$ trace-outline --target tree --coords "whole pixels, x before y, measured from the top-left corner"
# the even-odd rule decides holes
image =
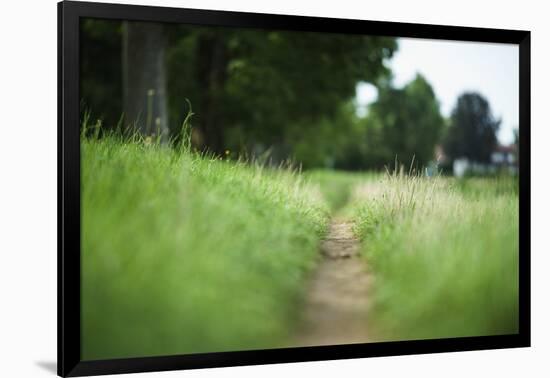
[[[451,115],[451,123],[444,141],[444,147],[446,155],[452,160],[460,158],[466,158],[472,162],[483,163],[489,163],[491,159],[491,155],[497,143],[497,134],[501,121],[495,119],[491,111],[488,101],[479,93],[470,92],[462,94],[458,99],[457,103]]]
[[[126,123],[135,123],[143,133],[149,134],[158,130],[165,135],[169,129],[172,137],[177,136],[188,111],[187,98],[193,107],[193,133],[196,147],[221,154],[227,149],[234,151],[264,151],[268,149],[287,158],[295,149],[298,138],[306,138],[317,131],[321,121],[329,132],[323,134],[330,138],[329,125],[338,119],[341,108],[354,97],[357,82],[363,81],[375,84],[390,76],[390,71],[385,64],[397,48],[396,38],[326,33],[299,32],[135,22],[118,22],[102,20],[85,20],[82,31],[81,62],[86,69],[82,75],[82,96],[94,114],[100,113],[109,127],[114,127],[121,114],[125,114]]]
[[[163,25],[159,23],[145,22],[127,22],[123,24],[122,62],[123,84],[123,110],[126,124],[131,124],[141,133],[145,135],[159,135],[165,140],[168,136],[168,117],[166,95],[165,50],[165,42]]]
[[[103,120],[102,124],[113,127],[121,117],[122,104],[121,65],[122,53],[121,23],[117,21],[86,18],[81,21],[80,46],[80,70],[81,118],[87,112],[91,112],[93,117]]]
[[[397,158],[401,163],[408,164],[414,160],[419,166],[425,165],[433,158],[435,145],[440,138],[444,122],[439,110],[439,105],[432,87],[422,75],[418,75],[404,87],[400,89],[387,85],[380,88],[377,101],[370,106],[368,115],[366,119],[368,146],[368,158],[372,164],[379,167],[390,164]]]
[[[209,150],[219,153],[224,150],[224,130],[223,103],[225,95],[225,86],[228,75],[227,66],[229,62],[227,38],[227,34],[215,29],[203,30],[198,34],[198,41],[196,50],[197,62],[196,68],[198,84],[202,89],[199,107],[202,111],[200,115],[200,124],[202,127],[204,138],[208,143]]]
[[[354,96],[356,83],[361,80],[375,83],[380,77],[390,74],[384,63],[397,47],[394,38],[341,35],[337,34],[192,27],[185,35],[181,34],[169,56],[170,73],[178,71],[178,80],[170,80],[171,101],[176,103],[174,109],[178,108],[184,96],[189,98],[194,108],[194,125],[201,131],[205,146],[217,154],[227,148],[253,150],[259,143],[268,148],[293,150],[294,142],[290,135],[296,135],[297,128],[304,135],[314,132],[320,120],[335,117],[342,105]]]

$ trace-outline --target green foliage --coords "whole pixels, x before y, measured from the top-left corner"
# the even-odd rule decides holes
[[[469,179],[456,183],[452,179],[411,177],[397,175],[385,179],[365,189],[369,194],[369,201],[364,200],[356,214],[356,231],[364,241],[364,254],[376,277],[370,326],[376,329],[378,339],[390,340],[439,338],[517,333],[518,327],[518,207],[517,182],[510,178],[490,179]]]
[[[107,133],[101,139],[84,137],[81,141],[82,161],[82,357],[86,360],[280,347],[288,345],[290,325],[295,319],[306,276],[316,260],[318,241],[326,228],[328,212],[318,193],[295,173],[287,170],[275,170],[193,154],[185,142],[177,149],[161,145],[158,140],[136,135],[126,138]]]
[[[205,113],[215,118],[218,128],[223,130],[224,148],[252,150],[259,145],[291,150],[294,146],[292,135],[298,129],[301,133],[314,132],[320,120],[324,118],[333,119],[341,104],[354,96],[356,83],[361,80],[375,82],[379,77],[389,74],[382,62],[391,56],[396,47],[394,39],[387,38],[354,36],[320,33],[224,29],[218,28],[195,28],[179,40],[169,59],[170,71],[184,73],[185,79],[170,82],[173,102],[181,102],[181,96],[189,96],[196,109],[197,116],[196,123],[199,129],[205,130]],[[216,82],[208,81],[200,82],[200,78],[208,73],[201,74],[198,69],[205,66],[210,67],[209,74],[221,71]],[[209,136],[206,130],[205,135],[207,145]]]
[[[370,165],[381,167],[392,162],[397,158],[401,161],[415,161],[418,166],[423,167],[434,158],[434,147],[439,140],[444,126],[444,121],[439,110],[439,104],[432,88],[423,76],[417,75],[415,79],[399,90],[388,85],[380,88],[377,101],[370,106],[368,115],[365,121],[367,127],[366,142]]]
[[[220,154],[227,149],[255,154],[271,149],[273,158],[279,160],[293,154],[297,148],[295,135],[315,134],[320,123],[329,125],[337,118],[341,108],[354,97],[356,84],[360,81],[375,83],[390,75],[385,63],[397,48],[395,38],[353,35],[191,26],[166,24],[165,28],[166,42],[166,77],[171,134],[177,134],[187,110],[185,100],[189,99],[195,111],[195,145]],[[86,69],[82,71],[84,101],[92,110],[101,109],[104,125],[114,125],[122,113],[121,98],[120,31],[117,22],[101,20],[87,20],[82,30],[83,36],[81,61]],[[304,160],[312,161],[316,166],[323,165],[318,158],[304,156]]]
[[[439,142],[444,128],[445,122],[439,111],[439,105],[432,88],[422,76],[418,76],[401,89],[392,87],[390,82],[380,86],[378,98],[369,108],[368,116],[361,118],[357,116],[355,106],[351,101],[342,105],[334,117],[321,119],[313,133],[307,128],[298,129],[294,133],[297,141],[294,157],[306,167],[322,166],[347,170],[383,170],[385,166],[390,166],[397,158],[402,161],[414,161],[416,167],[422,167],[434,160],[435,145]]]
[[[358,121],[353,102],[350,101],[341,105],[333,117],[323,117],[316,123],[314,131],[307,127],[295,127],[288,131],[290,140],[293,140],[292,158],[301,164],[306,169],[318,167],[333,168],[359,169],[365,167],[364,163],[359,159],[354,160],[352,156],[354,153],[358,144],[364,139],[364,127]]]
[[[446,135],[444,143],[445,152],[451,160],[459,158],[466,158],[473,162],[490,163],[491,155],[497,143],[497,134],[500,124],[500,120],[496,120],[492,114],[490,106],[487,100],[480,93],[465,93],[458,98],[457,103],[451,115],[451,124]]]

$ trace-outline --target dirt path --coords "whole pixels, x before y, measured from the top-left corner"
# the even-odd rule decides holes
[[[356,343],[369,342],[369,334],[366,323],[366,315],[369,305],[369,291],[372,285],[372,277],[367,271],[364,261],[358,256],[360,247],[359,240],[354,237],[351,227],[351,223],[336,219],[331,223],[328,235],[322,243],[321,248],[323,259],[313,276],[310,283],[302,316],[302,324],[297,336],[296,343],[301,346],[312,345],[322,345]]]

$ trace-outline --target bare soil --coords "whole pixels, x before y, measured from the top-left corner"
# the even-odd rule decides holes
[[[369,335],[367,314],[369,307],[369,293],[371,289],[373,277],[368,271],[363,258],[359,257],[360,244],[358,239],[354,237],[351,223],[337,219],[332,222],[327,236],[321,246],[322,259],[310,282],[307,294],[300,327],[295,342],[298,346],[328,345],[358,343],[364,343],[369,341]]]

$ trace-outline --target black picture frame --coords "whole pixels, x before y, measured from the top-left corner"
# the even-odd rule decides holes
[[[343,359],[367,357],[520,347],[530,347],[530,81],[530,32],[526,31],[341,19],[236,12],[82,2],[63,1],[58,4],[58,375],[63,376],[76,376],[263,364]],[[82,361],[80,357],[80,148],[79,139],[79,20],[84,17],[95,18],[149,21],[252,28],[345,33],[466,41],[509,43],[519,45],[519,88],[520,176],[519,239],[520,245],[519,268],[519,333],[510,335],[469,337],[293,348],[118,359]]]

